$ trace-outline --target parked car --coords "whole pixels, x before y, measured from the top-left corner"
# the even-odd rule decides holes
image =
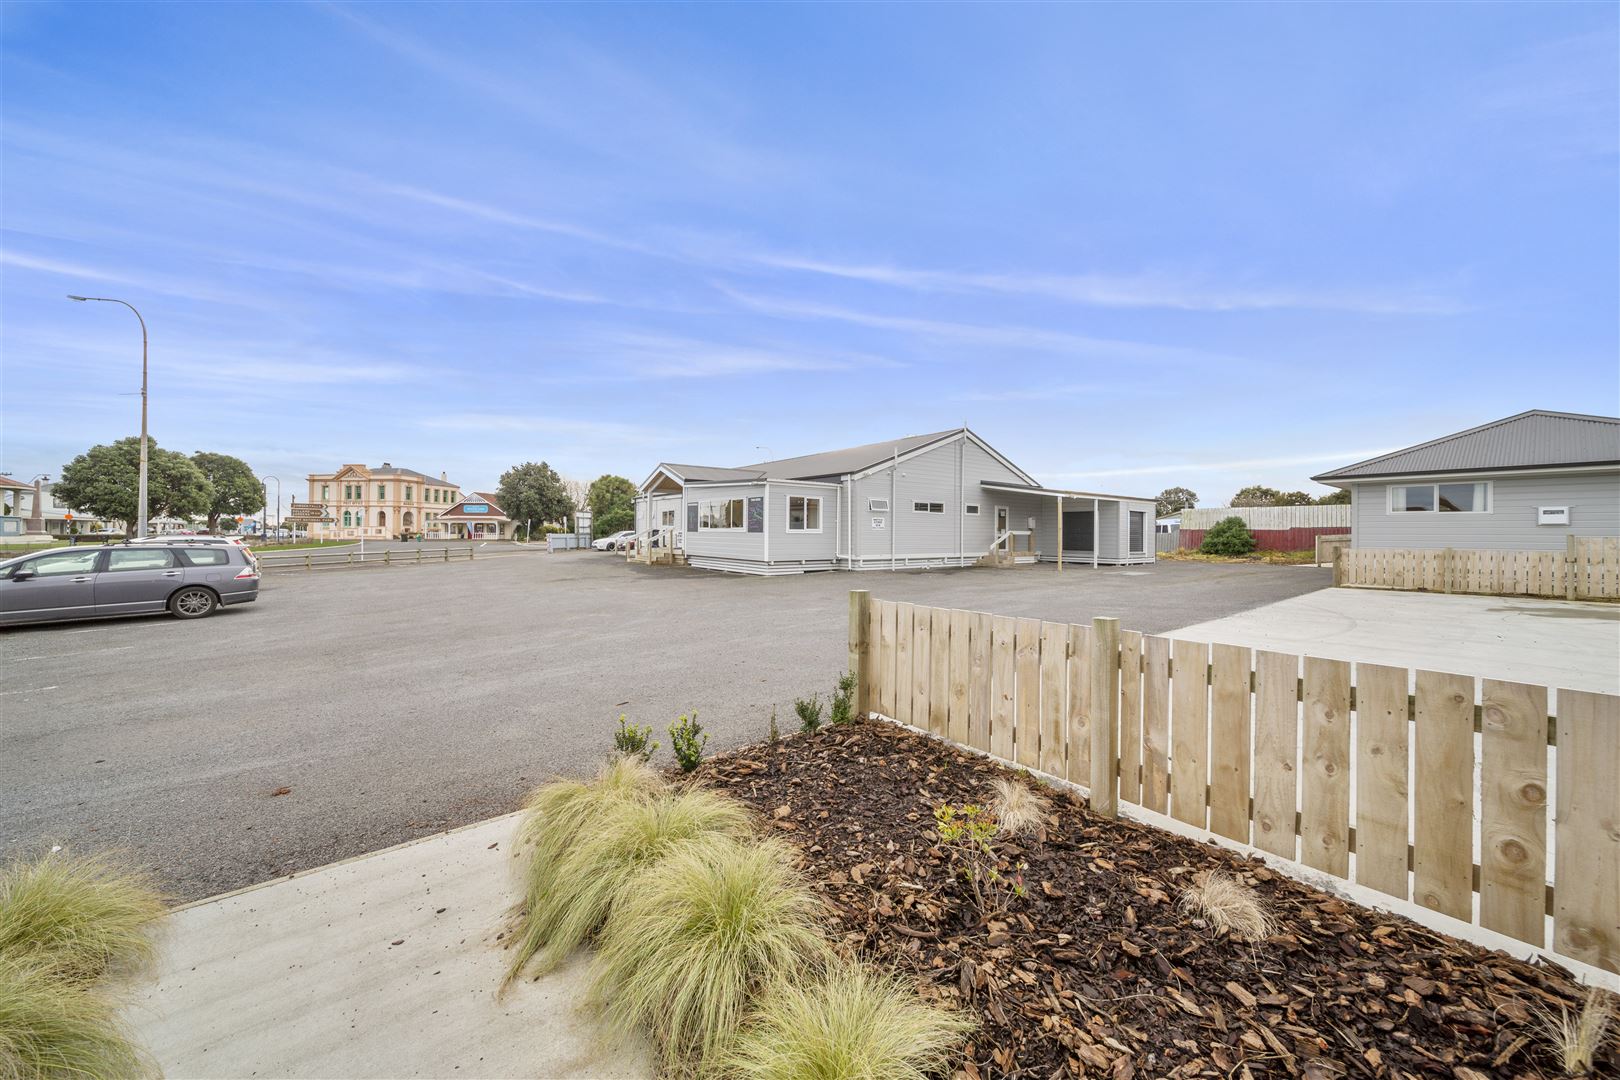
[[[592,546],[595,550],[604,551],[622,551],[626,543],[634,538],[635,534],[634,530],[624,530],[598,539],[592,542]]]
[[[150,536],[127,541],[130,545],[180,544],[227,545],[246,546],[245,538],[241,536],[203,535],[195,534],[177,534],[165,536]]]
[[[0,626],[169,612],[181,619],[204,618],[223,606],[256,601],[261,577],[256,560],[245,547],[229,544],[197,544],[183,540],[169,543],[138,543],[59,549],[0,561]]]

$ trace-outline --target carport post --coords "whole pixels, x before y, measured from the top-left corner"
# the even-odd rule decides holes
[[[1060,574],[1063,568],[1063,497],[1059,495],[1056,502],[1057,512],[1057,528],[1056,532],[1057,540],[1057,569]]]
[[[854,707],[856,714],[864,717],[869,712],[871,671],[869,630],[870,594],[868,590],[851,590],[849,597],[849,625],[848,632],[849,654],[849,670],[857,679]]]
[[[1108,818],[1117,818],[1117,782],[1118,778],[1117,735],[1119,720],[1120,657],[1118,619],[1110,617],[1095,617],[1092,624],[1090,663],[1090,708],[1091,720],[1090,807],[1093,812]]]

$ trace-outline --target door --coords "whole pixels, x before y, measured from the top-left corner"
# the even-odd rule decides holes
[[[998,538],[1010,528],[1010,516],[1008,507],[998,505],[995,509],[995,523],[994,536]],[[1004,541],[1001,547],[1010,547],[1010,544]]]
[[[166,549],[115,548],[108,552],[108,561],[97,578],[95,593],[95,610],[98,615],[117,615],[160,612],[164,610],[169,594],[182,583],[183,573],[172,550]]]
[[[1094,512],[1090,510],[1063,512],[1063,549],[1067,552],[1080,552],[1091,553],[1093,546],[1095,518]]]
[[[0,583],[0,623],[31,621],[39,619],[88,617],[94,615],[94,595],[95,569],[101,556],[101,548],[84,550],[67,549],[40,555],[16,565]]]

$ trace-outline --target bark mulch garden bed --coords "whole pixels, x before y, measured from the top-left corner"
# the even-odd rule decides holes
[[[992,783],[1009,769],[885,722],[860,722],[753,746],[706,762],[699,773],[708,783],[753,805],[804,852],[842,940],[864,957],[914,975],[926,997],[971,1011],[980,1023],[956,1071],[968,1077],[1308,1077],[1524,1077],[1565,1075],[1536,1023],[1536,1010],[1579,1009],[1585,992],[1562,968],[1525,963],[1313,889],[1254,860],[1138,823],[1094,817],[1074,793],[1047,787],[1053,814],[1043,840],[997,841],[1010,861],[1025,862],[1026,897],[1011,899],[1000,917],[982,918],[939,844],[933,809],[943,803],[989,803]],[[1279,925],[1272,937],[1251,945],[1222,936],[1178,908],[1179,893],[1203,870],[1226,871],[1260,892]],[[1620,1076],[1620,1050],[1602,1050],[1595,1075]]]

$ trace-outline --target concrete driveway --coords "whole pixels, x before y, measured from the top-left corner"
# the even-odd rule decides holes
[[[161,617],[21,629],[0,633],[0,855],[60,842],[88,849],[120,848],[156,871],[178,900],[200,898],[504,813],[545,777],[588,772],[608,749],[618,713],[652,726],[668,761],[667,725],[683,712],[698,709],[713,751],[761,739],[773,706],[787,726],[794,696],[828,692],[847,660],[847,590],[866,587],[877,597],[1073,621],[1118,614],[1126,627],[1159,633],[1195,619],[1213,619],[1323,587],[1328,572],[1287,566],[1168,563],[1134,570],[1033,568],[741,578],[682,568],[627,566],[621,558],[590,552],[549,555],[531,550],[459,563],[267,574],[259,601],[192,624]]]
[[[1339,588],[1319,591],[1173,630],[1170,637],[1235,644],[1328,658],[1379,663],[1597,692],[1620,693],[1620,605],[1521,598],[1470,596]]]

